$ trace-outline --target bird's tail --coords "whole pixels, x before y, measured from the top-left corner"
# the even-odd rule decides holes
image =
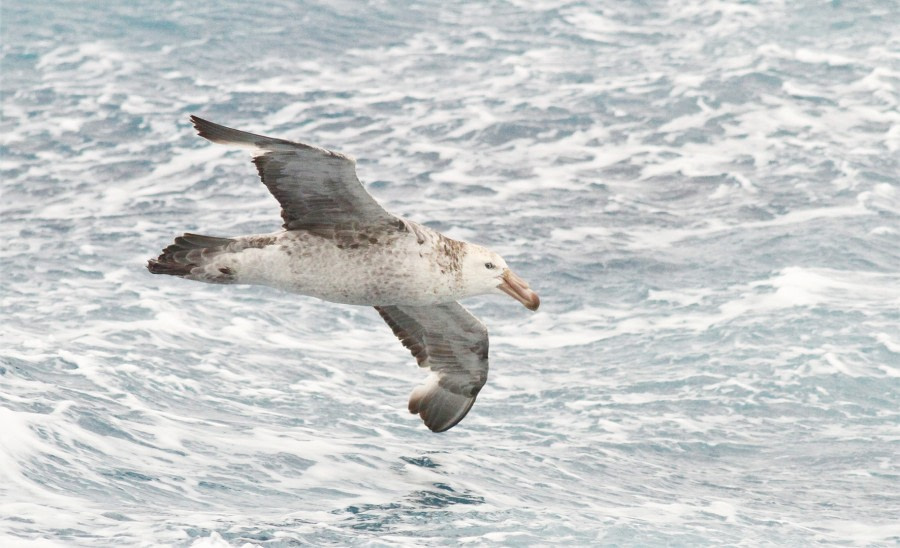
[[[186,233],[181,236],[175,238],[174,243],[165,248],[157,258],[148,260],[147,269],[154,274],[166,274],[211,283],[233,283],[236,275],[230,268],[213,264],[215,259],[222,254],[231,252],[230,246],[238,240]]]

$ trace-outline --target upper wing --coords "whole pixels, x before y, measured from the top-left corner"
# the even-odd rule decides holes
[[[413,390],[409,402],[410,413],[418,413],[432,431],[441,432],[451,428],[464,418],[472,406],[478,393],[487,380],[488,366],[488,335],[486,327],[460,304],[454,303],[423,307],[401,306],[383,306],[375,307],[403,344],[410,350],[420,366],[430,368],[432,373],[424,384]]]
[[[285,229],[325,229],[350,226],[397,225],[398,219],[383,209],[365,189],[356,176],[355,162],[344,155],[308,145],[237,130],[213,123],[195,116],[190,117],[200,136],[216,143],[239,145],[256,149],[253,160],[263,182],[281,205]]]

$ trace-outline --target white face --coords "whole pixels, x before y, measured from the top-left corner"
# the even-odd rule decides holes
[[[477,245],[470,244],[463,259],[462,270],[463,283],[468,296],[487,293],[502,292],[512,297],[531,310],[536,310],[540,304],[540,300],[537,294],[531,290],[527,283],[512,272],[508,267],[503,258],[496,253]]]
[[[504,272],[508,269],[506,262],[500,255],[480,246],[470,244],[464,257],[462,266],[463,282],[469,293],[473,295],[493,292],[503,281]]]

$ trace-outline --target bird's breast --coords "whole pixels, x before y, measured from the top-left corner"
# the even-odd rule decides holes
[[[458,264],[446,255],[445,250],[431,238],[424,239],[414,232],[399,232],[392,234],[337,235],[331,238],[296,231],[281,238],[263,253],[259,253],[259,259],[271,266],[257,269],[265,272],[263,283],[293,292],[317,297],[328,301],[368,306],[393,305],[421,306],[454,301],[459,297]]]

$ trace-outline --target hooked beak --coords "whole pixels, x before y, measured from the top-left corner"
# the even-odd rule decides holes
[[[537,310],[540,304],[540,300],[537,294],[531,290],[527,283],[507,268],[502,275],[502,281],[497,287],[505,293],[509,295],[524,305],[528,309],[533,311]]]

